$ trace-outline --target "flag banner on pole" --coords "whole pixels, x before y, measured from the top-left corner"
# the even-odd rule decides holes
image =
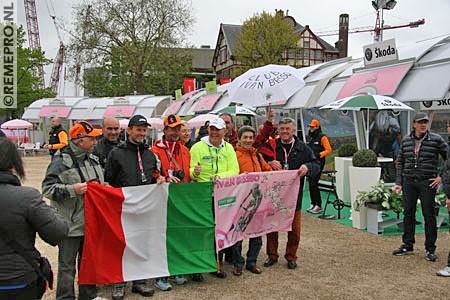
[[[217,270],[214,249],[214,221],[212,211],[212,183],[195,183],[148,185],[133,187],[115,188],[94,183],[88,183],[88,189],[85,198],[85,238],[82,261],[79,277],[79,284],[106,284],[181,274],[211,272]]]
[[[208,94],[212,94],[217,93],[217,85],[215,80],[211,80],[213,81],[206,82],[205,85],[206,93]]]
[[[217,181],[214,187],[214,198],[216,225],[216,241],[217,251],[228,247],[243,239],[261,236],[271,232],[282,231],[290,231],[295,211],[300,182],[296,169],[292,171],[266,172],[242,174],[237,176],[221,179]]]
[[[184,78],[184,94],[186,94],[195,90],[195,78]]]

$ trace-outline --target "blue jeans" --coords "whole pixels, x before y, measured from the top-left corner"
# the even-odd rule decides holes
[[[425,249],[428,251],[434,252],[436,248],[435,244],[437,237],[437,228],[435,210],[435,201],[436,189],[429,187],[430,181],[427,179],[411,179],[407,178],[403,184],[402,188],[403,190],[403,197],[402,201],[404,209],[404,217],[403,221],[404,227],[404,233],[402,239],[404,244],[413,247],[415,240],[415,233],[417,200],[420,199],[422,211],[424,217],[425,237]]]
[[[249,243],[249,247],[247,252],[247,256],[246,267],[250,268],[256,265],[257,258],[259,254],[260,250],[262,246],[262,237],[257,237],[255,238],[250,238]],[[242,253],[242,240],[232,246],[232,258],[234,266],[240,267],[244,267],[245,260],[241,253]]]

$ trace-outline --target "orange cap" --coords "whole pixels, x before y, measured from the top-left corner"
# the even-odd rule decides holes
[[[102,129],[98,129],[94,128],[91,124],[85,121],[80,121],[77,123],[70,129],[69,134],[71,139],[76,139],[86,137],[86,136],[91,137],[96,137],[102,134]]]
[[[319,127],[320,125],[319,121],[315,119],[313,119],[308,126],[311,127]]]
[[[164,127],[168,127],[166,126],[173,128],[177,126],[182,124],[182,122],[181,118],[177,115],[172,114],[167,116],[166,116],[163,122],[164,123]]]

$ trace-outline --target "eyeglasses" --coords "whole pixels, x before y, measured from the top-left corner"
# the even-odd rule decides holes
[[[193,131],[190,129],[184,129],[179,131],[182,133],[189,133]]]
[[[108,127],[105,129],[110,130],[119,130],[119,127]]]

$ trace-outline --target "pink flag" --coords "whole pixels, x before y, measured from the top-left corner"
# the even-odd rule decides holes
[[[242,174],[237,176],[221,179],[217,181],[214,187],[214,197],[216,229],[215,231],[216,239],[217,251],[228,247],[243,239],[261,236],[271,232],[291,230],[291,226],[295,211],[300,182],[296,169],[291,171],[266,172]]]

